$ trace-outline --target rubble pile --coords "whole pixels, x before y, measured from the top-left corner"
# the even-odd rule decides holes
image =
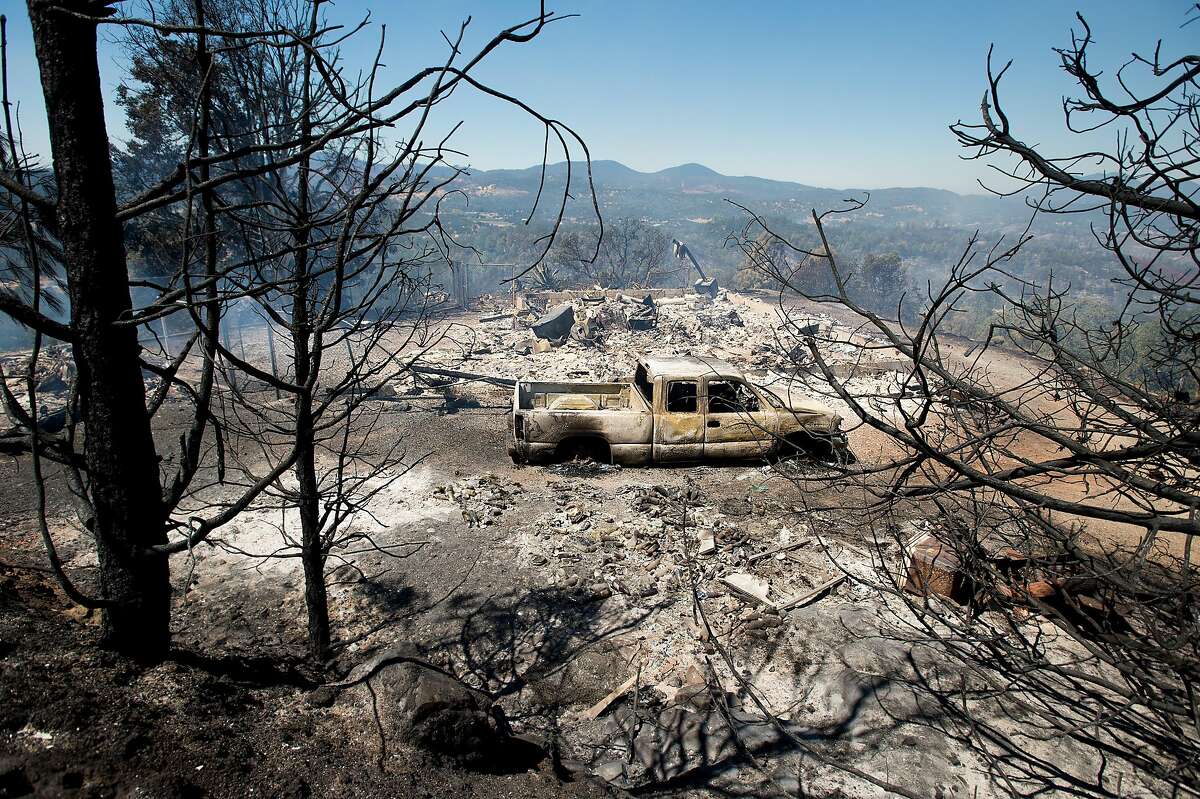
[[[46,432],[56,433],[65,426],[66,412],[71,386],[74,381],[74,366],[69,349],[65,344],[42,348],[33,375],[34,390],[38,408],[39,428]],[[29,357],[25,354],[0,357],[0,369],[5,377],[7,386],[17,404],[28,414],[29,404],[27,375],[29,368]],[[17,428],[17,420],[10,411],[7,403],[0,403],[4,416],[6,428]]]
[[[49,345],[40,350],[33,377],[34,387],[40,421],[39,427],[46,432],[58,432],[65,424],[66,409],[75,379],[75,367],[69,345]],[[29,405],[26,376],[29,368],[29,354],[0,355],[0,368],[5,378],[7,386],[19,406],[28,411]],[[163,382],[160,376],[144,369],[142,374],[147,396],[154,396],[162,390]],[[16,426],[16,422],[5,403],[0,403],[0,408],[8,426]],[[156,359],[153,353],[144,353],[145,358]],[[179,396],[178,391],[172,388],[169,396]],[[166,365],[166,360],[158,355],[161,365]]]
[[[770,701],[770,710],[786,717],[799,688],[799,671],[774,667],[805,646],[806,626],[793,623],[797,615],[822,612],[809,606],[835,596],[857,598],[859,586],[846,582],[845,568],[869,569],[871,560],[851,552],[827,536],[841,531],[830,519],[773,500],[752,482],[737,496],[712,496],[690,481],[685,485],[620,485],[610,490],[602,480],[553,480],[547,483],[548,511],[516,528],[517,562],[579,603],[593,606],[614,627],[629,626],[630,680],[592,708],[560,717],[562,741],[594,773],[622,787],[633,787],[663,775],[653,761],[671,748],[630,733],[632,708],[650,720],[663,713],[689,725],[738,723],[761,724],[761,715],[751,707],[741,709],[745,680]],[[719,655],[718,644],[735,652],[740,671],[732,673]],[[691,768],[694,752],[665,771]],[[770,472],[748,469],[750,476],[766,479]]]
[[[697,644],[691,619],[693,583],[719,633],[734,638],[759,637],[788,623],[782,608],[795,598],[841,574],[812,534],[798,509],[785,509],[769,501],[742,500],[720,502],[705,497],[694,487],[626,486],[611,497],[600,487],[573,482],[553,481],[547,485],[553,497],[554,511],[525,525],[518,541],[523,561],[546,570],[548,583],[568,588],[586,587],[592,600],[617,595],[625,609],[645,605],[670,610],[670,618],[661,617],[646,627],[646,643],[665,658],[669,653]],[[761,590],[740,592],[736,586],[755,580]]]
[[[514,483],[504,483],[495,475],[489,473],[438,486],[433,490],[433,496],[438,499],[456,503],[460,506],[463,520],[471,527],[482,527],[494,525],[504,512],[512,508],[517,502],[516,496],[523,492],[522,486]]]
[[[74,379],[74,366],[68,346],[62,345],[43,348],[39,354],[33,377],[39,403],[60,406],[65,403],[67,394]],[[26,376],[29,366],[29,356],[24,353],[18,355],[0,356],[0,367],[7,381],[8,386],[15,396],[22,399],[26,396]]]
[[[804,364],[803,329],[820,335],[822,351],[831,362],[849,365],[866,360],[886,365],[886,350],[862,350],[857,332],[823,314],[783,317],[772,304],[722,289],[713,297],[701,294],[632,296],[620,293],[558,292],[552,299],[558,302],[539,314],[537,300],[520,298],[518,310],[496,311],[504,306],[497,301],[485,302],[477,324],[451,332],[452,345],[429,350],[422,363],[457,368],[508,380],[535,376],[544,380],[609,381],[625,379],[633,372],[636,355],[718,357],[757,371],[760,377],[796,374],[796,362],[788,353],[793,349]]]

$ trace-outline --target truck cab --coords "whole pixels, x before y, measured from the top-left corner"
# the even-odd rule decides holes
[[[779,426],[776,410],[761,390],[749,383],[740,371],[724,362],[692,358],[655,358],[639,360],[633,382],[652,408],[655,417],[652,456],[655,461],[683,461],[707,458],[742,458],[767,456],[774,445]]]

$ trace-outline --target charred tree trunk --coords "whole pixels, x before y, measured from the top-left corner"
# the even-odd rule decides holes
[[[308,638],[310,655],[319,663],[327,660],[330,653],[330,629],[327,592],[324,574],[326,556],[322,535],[320,492],[316,470],[312,392],[315,386],[314,375],[319,374],[319,363],[315,369],[310,339],[312,332],[308,311],[310,279],[306,277],[298,281],[293,297],[293,335],[297,382],[301,387],[294,400],[295,442],[298,455],[294,471],[298,489],[298,509],[301,525],[301,560],[304,572]],[[305,275],[307,271],[307,252],[302,245],[297,252],[297,275]],[[298,237],[303,244],[307,238],[307,231],[302,231]],[[302,180],[307,180],[306,170],[301,169]],[[301,188],[301,197],[308,193]]]
[[[295,470],[300,494],[299,512],[301,523],[301,559],[304,572],[308,638],[310,654],[317,662],[324,662],[330,656],[330,629],[327,591],[324,574],[326,557],[322,539],[318,488],[312,432],[311,406],[305,414],[300,405],[312,406],[310,398],[303,396],[297,400],[298,443],[302,446]]]
[[[325,662],[330,656],[330,629],[327,591],[324,574],[326,554],[323,542],[319,484],[316,473],[313,408],[313,395],[321,369],[321,334],[314,327],[310,306],[316,279],[311,273],[310,242],[313,220],[310,207],[311,162],[307,156],[299,162],[297,190],[294,269],[295,285],[293,291],[292,328],[296,382],[301,387],[295,398],[295,440],[298,456],[295,468],[299,492],[299,512],[301,523],[301,557],[304,573],[310,655],[318,662]],[[305,54],[300,125],[302,142],[305,146],[310,139],[312,122],[311,55]],[[317,6],[314,4],[309,22],[310,32],[317,28]]]
[[[167,543],[157,458],[145,398],[136,328],[112,324],[132,310],[122,226],[118,220],[96,53],[97,25],[76,15],[94,11],[96,3],[28,0],[47,113],[57,189],[57,220],[69,286],[73,348],[85,434],[85,456],[94,511],[93,525],[104,597],[112,604],[105,611],[105,641],[115,649],[137,657],[153,659],[165,654],[169,644],[169,581],[166,555],[147,555],[148,547]]]
[[[293,295],[292,333],[294,344],[293,350],[297,384],[301,387],[294,400],[295,443],[297,455],[294,471],[297,481],[299,514],[301,526],[301,560],[304,572],[309,652],[315,661],[324,662],[330,654],[330,630],[327,592],[324,576],[325,557],[320,514],[320,492],[316,471],[312,393],[315,386],[314,376],[320,371],[313,368],[311,342],[312,330],[308,310],[311,277],[308,277],[307,228],[302,228],[297,234],[296,273],[298,278]],[[307,207],[307,169],[301,168],[300,209]]]

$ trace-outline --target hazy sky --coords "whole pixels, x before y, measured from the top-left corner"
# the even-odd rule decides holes
[[[1150,53],[1158,37],[1164,40],[1164,56],[1193,52],[1200,22],[1181,28],[1191,4],[1180,0],[1091,2],[1076,5],[1056,2],[718,2],[707,0],[560,0],[547,8],[581,16],[554,24],[533,42],[495,52],[476,75],[574,127],[586,140],[594,158],[614,159],[646,171],[697,161],[724,173],[755,175],[839,188],[925,185],[972,192],[983,169],[958,159],[961,152],[946,126],[960,118],[975,122],[984,86],[984,62],[989,43],[995,43],[997,59],[1015,59],[1002,93],[1017,136],[1065,153],[1071,144],[1062,130],[1061,97],[1073,88],[1050,48],[1068,43],[1076,8],[1083,10],[1097,41],[1091,64],[1110,71],[1134,50]],[[447,48],[438,31],[454,31],[468,15],[474,15],[467,37],[468,52],[505,26],[532,16],[536,2],[443,0],[421,3],[375,0],[338,0],[328,12],[332,20],[351,22],[371,10],[372,26],[347,53],[350,64],[374,51],[381,24],[387,27],[386,65],[393,81],[444,58]],[[478,168],[523,167],[541,161],[541,128],[494,99],[461,93],[438,109],[437,130],[447,130],[461,118],[466,124],[453,141]],[[9,17],[10,76],[29,150],[49,152],[27,16],[19,0],[0,0]],[[107,94],[121,77],[121,50],[108,42],[100,50]],[[117,107],[109,105],[109,127],[119,137],[123,125]]]

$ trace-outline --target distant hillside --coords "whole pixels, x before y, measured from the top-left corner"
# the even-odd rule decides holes
[[[665,222],[726,217],[738,211],[727,200],[749,207],[759,213],[789,217],[806,216],[812,207],[821,210],[842,206],[847,198],[865,199],[869,193],[869,205],[857,214],[897,222],[935,223],[993,228],[1023,223],[1027,210],[1020,200],[982,195],[962,195],[939,189],[915,187],[873,189],[845,188],[834,189],[751,176],[726,176],[695,162],[652,172],[640,172],[616,161],[598,160],[591,164],[591,173],[604,212],[616,216],[632,216]],[[470,196],[472,211],[522,215],[527,213],[542,174],[541,165],[522,169],[473,170],[457,185]],[[578,199],[572,208],[574,215],[585,215],[587,165],[583,162],[571,162],[572,194]],[[549,192],[560,191],[568,173],[566,161],[546,167],[546,187]]]
[[[978,231],[985,246],[1025,230],[1031,212],[1021,196],[964,195],[927,187],[895,187],[878,189],[826,188],[753,176],[729,176],[692,162],[654,172],[641,172],[609,159],[591,163],[591,174],[601,212],[607,220],[624,217],[645,220],[668,235],[686,241],[701,262],[726,281],[732,280],[742,255],[730,242],[730,235],[743,229],[750,217],[739,205],[769,220],[772,228],[800,245],[814,246],[810,212],[847,207],[847,199],[868,200],[863,208],[829,218],[829,232],[834,246],[849,262],[872,253],[898,253],[914,286],[928,280],[939,281],[959,258],[969,238]],[[545,184],[537,213],[528,227],[524,223],[536,196],[543,168],[472,170],[454,183],[463,196],[443,203],[443,216],[460,240],[476,246],[485,261],[504,264],[530,261],[537,248],[529,243],[548,229],[567,178],[568,164],[562,161],[545,167]],[[1086,215],[1044,216],[1035,228],[1035,238],[1011,265],[1014,272],[1039,280],[1051,274],[1072,284],[1076,292],[1110,293],[1113,260],[1095,244]],[[571,199],[565,217],[566,229],[596,225],[587,184],[587,163],[571,162]]]

